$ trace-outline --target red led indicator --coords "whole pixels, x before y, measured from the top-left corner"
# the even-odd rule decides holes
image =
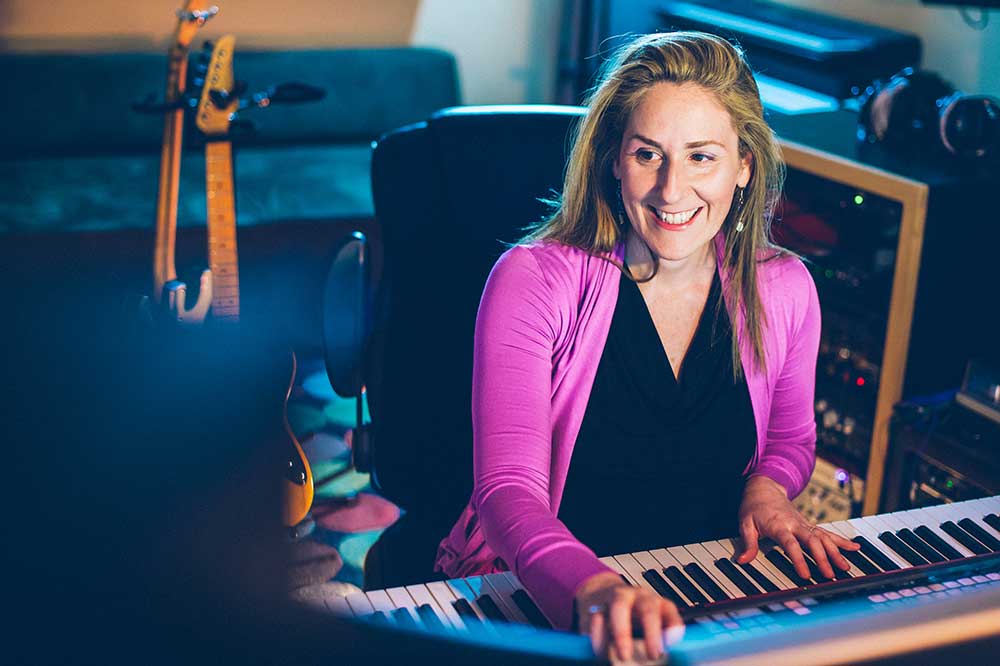
[[[856,380],[856,385],[860,387],[865,385],[865,379],[862,377],[858,377]]]

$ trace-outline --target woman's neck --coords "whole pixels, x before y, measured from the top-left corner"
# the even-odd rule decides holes
[[[693,283],[713,279],[717,264],[713,245],[710,241],[700,250],[681,260],[672,260],[656,257],[650,250],[641,236],[630,229],[626,235],[625,248],[625,261],[633,277],[641,281],[653,273],[654,261],[657,263],[655,276],[646,284],[665,289],[683,288]]]

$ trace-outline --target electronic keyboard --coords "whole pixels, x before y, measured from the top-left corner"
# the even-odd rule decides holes
[[[600,558],[629,584],[648,588],[676,604],[687,627],[684,640],[670,651],[673,663],[742,663],[759,663],[763,649],[769,663],[833,663],[810,651],[804,658],[801,646],[839,640],[840,644],[827,646],[838,659],[849,653],[855,659],[930,647],[945,643],[1000,635],[1000,496],[839,521],[819,525],[862,545],[859,551],[842,551],[852,567],[827,580],[807,554],[810,577],[800,578],[782,549],[763,539],[758,557],[744,565],[733,561],[739,545],[731,538]],[[330,611],[415,630],[482,633],[519,625],[539,631],[553,627],[511,571],[352,594],[325,600]]]

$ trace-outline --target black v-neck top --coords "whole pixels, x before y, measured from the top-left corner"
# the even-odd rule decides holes
[[[638,285],[623,275],[611,325],[571,461],[558,516],[575,536],[601,556],[686,544],[737,535],[737,515],[745,480],[742,474],[756,449],[756,428],[746,380],[733,381],[731,352],[731,326],[724,307],[715,318],[722,290],[717,274],[691,343],[676,379]]]

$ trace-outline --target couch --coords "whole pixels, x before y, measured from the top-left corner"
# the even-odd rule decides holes
[[[398,48],[241,52],[237,40],[234,73],[253,92],[281,82],[297,81],[321,87],[327,94],[320,102],[246,110],[241,117],[252,121],[256,130],[236,140],[235,172],[244,318],[286,327],[293,341],[312,348],[319,343],[320,295],[331,244],[348,229],[360,228],[377,237],[370,186],[371,141],[385,132],[425,118],[435,110],[460,103],[455,60],[450,54],[430,48]],[[9,96],[0,114],[0,266],[28,279],[40,271],[82,270],[112,300],[149,289],[162,116],[136,114],[131,105],[149,95],[163,96],[166,55],[149,53],[61,54],[6,53],[0,59]],[[178,210],[177,265],[181,278],[193,285],[204,263],[204,171],[199,142],[190,125],[186,130]]]

